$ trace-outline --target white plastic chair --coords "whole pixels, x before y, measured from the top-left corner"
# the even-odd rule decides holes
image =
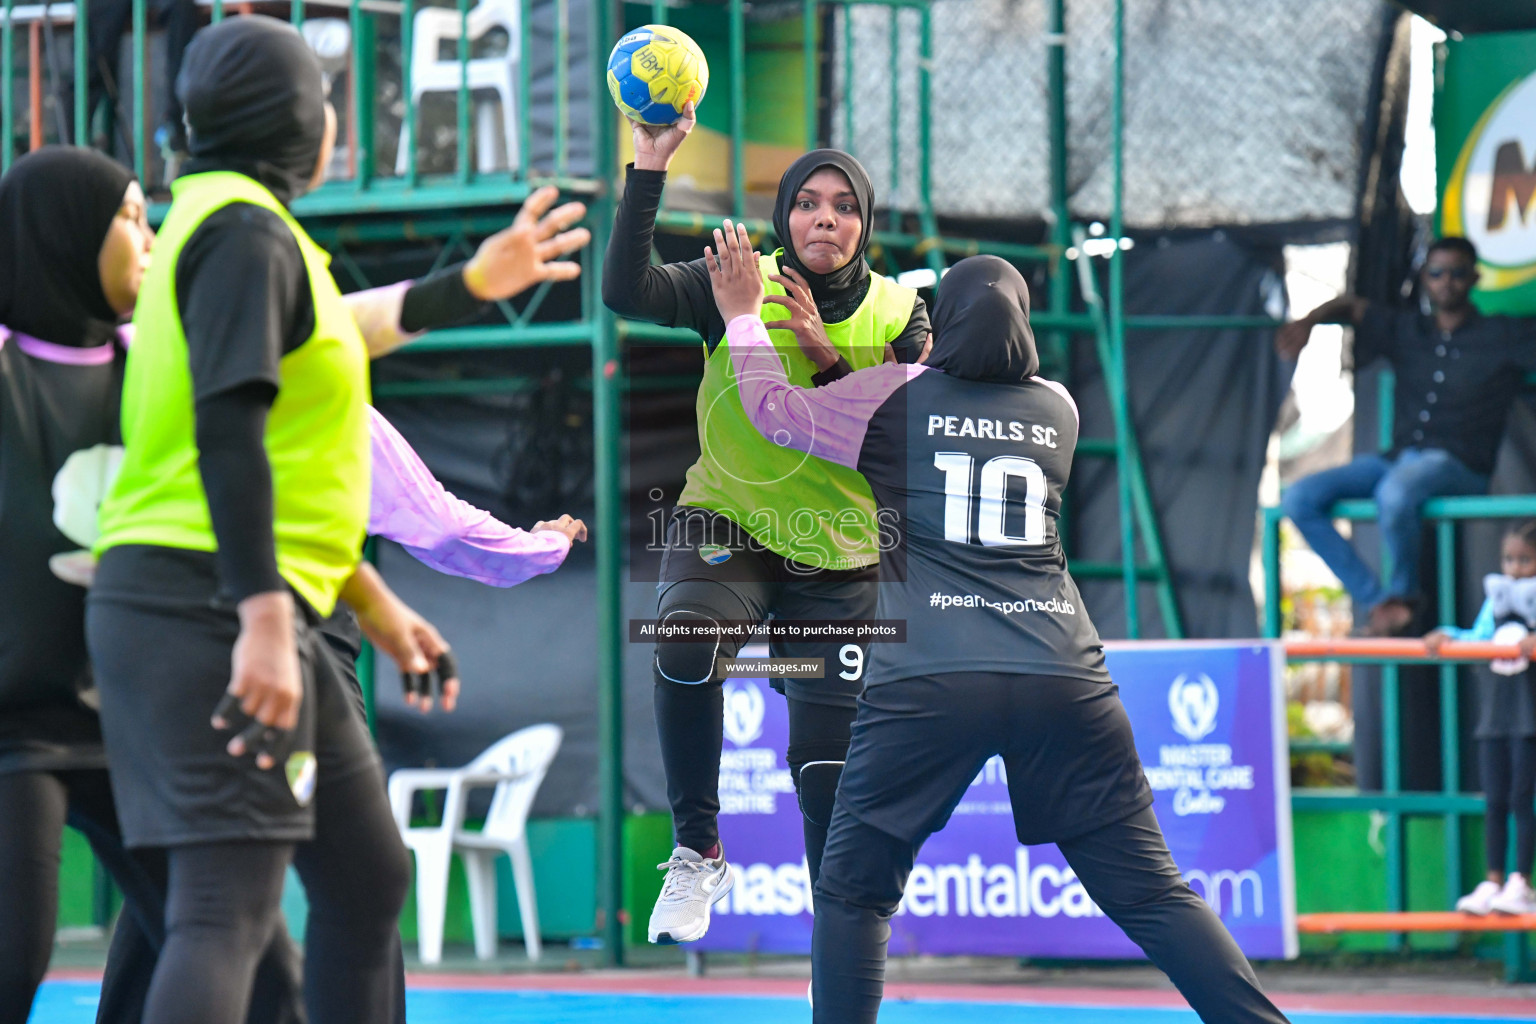
[[[520,51],[520,8],[518,0],[483,0],[467,13],[467,30],[471,43],[499,26],[508,34],[508,49],[503,57],[474,58],[467,60],[467,87],[473,101],[475,91],[493,90],[498,94],[501,111],[501,128],[507,171],[520,166],[516,78]],[[411,95],[408,102],[419,108],[422,96],[429,92],[458,92],[461,79],[461,65],[457,58],[441,59],[440,43],[453,42],[455,53],[462,25],[458,9],[443,7],[424,7],[417,11],[414,21],[411,61]],[[483,172],[497,169],[495,118],[488,104],[476,101],[478,169]],[[403,126],[397,153],[396,174],[404,175],[414,154],[415,141]]]
[[[422,964],[441,963],[450,862],[455,852],[463,858],[466,869],[476,956],[483,961],[495,958],[497,947],[497,894],[495,862],[502,852],[510,857],[529,961],[539,961],[542,952],[533,874],[525,827],[532,802],[561,743],[564,732],[554,724],[541,724],[522,729],[496,742],[462,769],[400,769],[391,774],[388,784],[391,806],[405,844],[415,853],[419,953]],[[412,828],[409,818],[415,793],[430,790],[446,790],[441,825]],[[469,831],[463,826],[468,793],[472,788],[496,787],[483,831]]]

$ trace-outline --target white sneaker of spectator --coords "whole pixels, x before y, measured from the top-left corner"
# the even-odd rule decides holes
[[[1510,874],[1502,890],[1490,902],[1491,909],[1496,912],[1515,915],[1536,913],[1536,892],[1523,874],[1516,872]]]
[[[1503,892],[1502,887],[1497,883],[1486,880],[1479,883],[1472,892],[1460,898],[1455,905],[1456,911],[1484,917],[1491,912],[1493,900]]]

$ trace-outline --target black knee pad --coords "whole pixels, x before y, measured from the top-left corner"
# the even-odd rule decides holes
[[[829,827],[835,803],[836,794],[845,761],[812,761],[799,768],[796,778],[799,801],[803,816],[812,823],[823,828]]]
[[[666,680],[675,683],[694,685],[712,682],[716,657],[728,656],[722,639],[718,634],[713,642],[683,642],[661,641],[656,644],[655,670]],[[659,623],[664,626],[670,623],[686,624],[693,631],[719,621],[712,614],[685,608],[675,608],[666,612]]]
[[[709,624],[747,618],[749,614],[741,600],[727,585],[712,580],[684,579],[670,585],[661,597],[658,613],[659,625],[672,623],[689,626],[693,631]],[[741,646],[740,640],[717,633],[714,640],[696,643],[659,641],[655,647],[654,668],[661,678],[675,683],[697,685],[711,682],[717,657],[734,657]]]

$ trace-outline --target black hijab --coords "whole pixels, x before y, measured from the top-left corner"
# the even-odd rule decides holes
[[[185,173],[225,170],[240,172],[264,184],[285,206],[305,190],[319,158],[324,132],[324,87],[319,63],[301,36],[290,24],[265,16],[232,17],[199,31],[186,51],[175,89],[185,108],[191,158]]]
[[[926,364],[958,378],[1004,383],[1020,383],[1037,374],[1039,367],[1037,349],[1028,318],[1029,296],[1027,285],[1018,270],[1001,258],[982,254],[959,261],[942,277],[932,312],[933,346]]]
[[[871,272],[865,258],[872,230],[874,191],[868,174],[860,162],[850,154],[834,149],[817,149],[797,159],[781,177],[773,215],[774,230],[784,249],[784,264],[795,269],[807,280],[815,297],[820,302],[864,283]],[[789,229],[789,218],[799,191],[815,172],[826,167],[836,168],[848,178],[860,209],[861,231],[856,252],[847,264],[827,276],[807,270],[795,253]]]
[[[75,147],[48,146],[19,158],[0,182],[0,324],[57,345],[93,347],[109,341],[119,320],[102,289],[99,268],[99,251],[134,176],[124,167],[100,153]]]

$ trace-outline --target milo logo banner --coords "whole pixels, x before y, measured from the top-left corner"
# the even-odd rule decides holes
[[[1473,299],[1483,312],[1525,315],[1536,313],[1536,156],[1536,33],[1505,33],[1449,40],[1437,48],[1436,92],[1434,105],[1440,234],[1465,236],[1479,249],[1481,278]]]
[[[1216,909],[1248,957],[1293,958],[1297,950],[1281,652],[1271,644],[1168,644],[1110,646],[1109,664],[1135,729],[1138,750],[1155,795],[1155,810],[1187,882]],[[972,783],[947,826],[923,847],[892,928],[891,955],[933,954],[1030,956],[1048,958],[1135,958],[1141,953],[1096,906],[1053,845],[1024,847],[1015,838],[1003,764],[994,757]],[[703,950],[809,953],[813,918],[798,807],[784,756],[787,739],[786,702],[762,680],[734,679],[725,683],[725,742],[720,781],[722,839],[737,876],[734,890],[718,904]]]

